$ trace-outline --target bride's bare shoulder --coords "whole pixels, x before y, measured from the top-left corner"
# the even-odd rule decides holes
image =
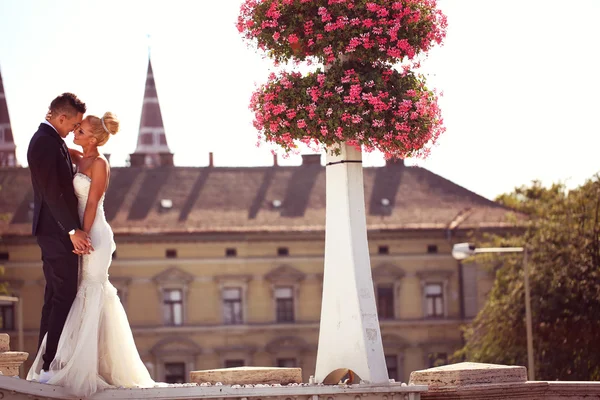
[[[106,177],[109,173],[110,169],[110,166],[108,160],[103,156],[98,156],[92,163],[90,168],[93,177],[93,175]]]

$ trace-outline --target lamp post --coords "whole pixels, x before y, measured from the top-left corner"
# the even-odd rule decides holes
[[[508,247],[486,248],[478,248],[474,245],[470,243],[460,243],[453,246],[452,255],[456,260],[460,261],[477,254],[494,253],[523,253],[524,280],[525,292],[526,329],[527,341],[528,371],[528,375],[530,382],[535,380],[533,348],[532,321],[530,298],[529,276],[528,255],[527,247]]]

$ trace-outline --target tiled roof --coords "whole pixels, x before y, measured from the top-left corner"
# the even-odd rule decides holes
[[[108,220],[116,234],[155,233],[169,234],[195,232],[254,232],[323,231],[325,226],[325,167],[314,162],[295,167],[162,167],[151,169],[141,167],[113,168],[109,189],[106,196],[105,209]],[[420,167],[406,167],[401,164],[391,164],[385,167],[364,167],[365,202],[368,228],[382,230],[470,228],[503,228],[514,226],[508,215],[514,212],[499,205]],[[0,235],[29,235],[32,195],[28,168],[0,168],[0,214],[8,217],[0,220]]]

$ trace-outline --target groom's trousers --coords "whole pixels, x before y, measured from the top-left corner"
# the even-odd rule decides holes
[[[48,371],[55,356],[59,340],[67,317],[77,292],[78,280],[78,255],[73,253],[73,245],[68,235],[55,235],[51,236],[38,236],[37,240],[42,252],[43,270],[46,282],[44,298],[44,304],[42,310],[38,348],[47,333],[46,348],[43,358],[43,369]]]

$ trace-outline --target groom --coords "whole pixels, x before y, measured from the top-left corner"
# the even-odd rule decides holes
[[[50,106],[51,118],[40,125],[30,142],[27,155],[34,194],[34,203],[32,233],[36,236],[42,253],[43,269],[46,283],[38,347],[47,333],[45,354],[39,381],[46,383],[51,377],[50,366],[55,356],[60,336],[68,314],[77,292],[78,276],[78,254],[85,254],[92,250],[88,235],[80,229],[77,200],[73,186],[73,164],[67,147],[63,139],[81,123],[83,115],[86,111],[86,105],[72,93],[64,93],[53,100]]]

